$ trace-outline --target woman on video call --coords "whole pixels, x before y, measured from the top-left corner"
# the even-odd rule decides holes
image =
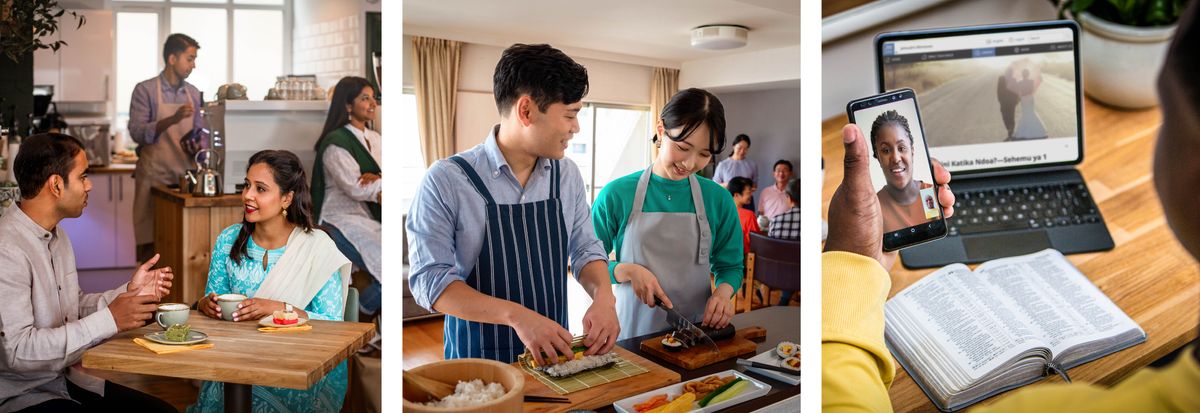
[[[889,110],[879,115],[872,124],[870,132],[870,140],[874,156],[878,161],[888,183],[877,194],[882,211],[885,233],[913,226],[928,221],[921,200],[920,189],[931,188],[932,184],[913,179],[912,173],[913,139],[907,119],[894,110]]]

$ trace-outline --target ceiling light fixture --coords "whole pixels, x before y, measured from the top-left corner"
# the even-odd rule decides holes
[[[710,50],[722,50],[742,47],[747,44],[749,28],[740,25],[724,24],[712,24],[699,26],[693,29],[691,33],[691,44],[694,48]]]

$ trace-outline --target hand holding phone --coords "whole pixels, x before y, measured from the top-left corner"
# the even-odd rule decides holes
[[[903,89],[852,101],[847,106],[848,119],[861,129],[869,144],[872,156],[871,176],[880,205],[883,224],[883,251],[894,251],[945,237],[947,232],[945,220],[939,204],[930,160],[914,92],[910,89]]]

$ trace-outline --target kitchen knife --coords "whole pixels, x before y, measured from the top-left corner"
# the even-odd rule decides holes
[[[691,321],[681,315],[674,309],[665,307],[660,298],[655,297],[655,304],[667,312],[667,323],[671,325],[676,331],[684,331],[690,334],[693,339],[698,339],[710,345],[713,353],[720,353],[719,348],[711,338],[699,328],[694,325]]]
[[[737,364],[742,366],[759,368],[784,373],[786,374],[799,376],[800,372],[796,370],[793,370],[778,366],[775,366],[745,359],[740,358],[736,360]]]

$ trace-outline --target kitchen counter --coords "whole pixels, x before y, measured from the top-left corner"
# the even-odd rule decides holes
[[[174,285],[170,295],[162,301],[184,303],[190,305],[201,297],[206,286],[212,247],[221,231],[227,227],[243,219],[243,204],[239,194],[210,197],[199,197],[188,194],[182,194],[175,190],[160,185],[152,188],[155,227],[154,240],[156,251],[161,254],[159,266],[171,266],[175,275]]]
[[[136,164],[120,164],[114,163],[106,166],[90,166],[88,172],[91,174],[108,174],[129,173],[133,173],[136,169]]]
[[[241,207],[243,204],[240,193],[234,194],[229,194],[213,197],[203,197],[190,194],[180,193],[177,189],[173,189],[165,186],[156,186],[151,190],[155,196],[184,207]]]

